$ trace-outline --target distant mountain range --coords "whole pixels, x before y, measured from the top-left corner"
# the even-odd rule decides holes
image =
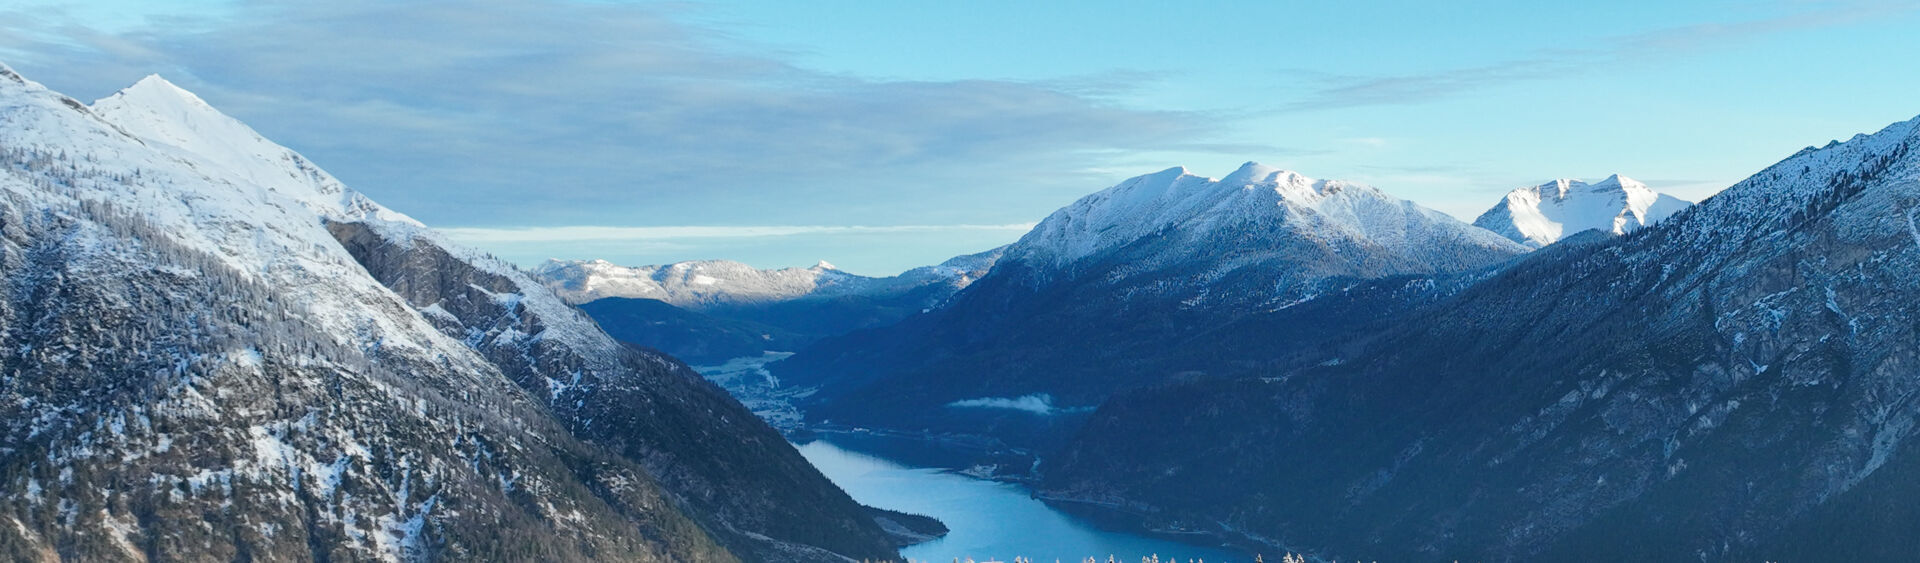
[[[811,467],[780,435],[675,359],[619,343],[533,278],[509,265],[446,243],[437,233],[352,191],[317,166],[156,76],[89,106],[0,68],[0,383],[0,558],[11,560],[464,560],[835,561],[897,558],[893,539],[858,505]]]
[[[578,302],[616,337],[708,363],[773,351],[801,352],[773,367],[781,382],[808,390],[802,406],[813,421],[907,431],[985,435],[1016,447],[1045,447],[1069,436],[1086,414],[1115,392],[1252,364],[1278,362],[1321,346],[1333,335],[1383,321],[1471,284],[1530,250],[1592,228],[1594,237],[1623,234],[1659,220],[1688,204],[1618,175],[1594,184],[1569,179],[1513,191],[1472,226],[1355,182],[1314,180],[1290,171],[1249,163],[1216,181],[1176,168],[1127,180],[1055,212],[1014,245],[889,278],[854,277],[823,264],[809,269],[757,270],[735,262],[709,261],[626,268],[599,261],[550,262],[539,271],[552,288]]]
[[[661,350],[692,362],[711,364],[771,352],[794,352],[828,336],[888,325],[940,305],[988,272],[1001,255],[1001,248],[953,258],[939,265],[916,268],[896,276],[877,278],[843,272],[823,261],[814,267],[761,270],[737,262],[714,260],[626,268],[603,261],[549,261],[535,271],[554,292],[581,306],[616,338]]]
[[[1470,226],[1368,188],[1249,164],[1217,181],[1174,169],[1129,180],[1058,211],[1005,251],[989,272],[935,307],[894,324],[828,337],[771,367],[782,382],[812,389],[801,404],[811,422],[945,436],[969,434],[1042,454],[1030,477],[1046,499],[1121,508],[1158,525],[1344,558],[1523,560],[1548,559],[1901,559],[1907,555],[1919,406],[1911,359],[1920,356],[1914,273],[1920,261],[1920,118],[1843,142],[1808,148],[1695,206],[1618,175],[1595,183],[1561,180],[1514,190]]]
[[[778,432],[678,359],[731,366],[768,394],[753,401],[813,429],[863,429],[979,448],[997,467],[972,473],[1022,479],[1047,500],[1123,511],[1157,529],[1209,534],[1334,559],[1898,560],[1910,558],[1920,474],[1920,275],[1920,118],[1794,154],[1696,206],[1617,174],[1594,183],[1563,179],[1513,190],[1470,224],[1370,187],[1249,163],[1217,179],[1175,168],[1131,178],[1055,211],[1014,244],[885,278],[847,274],[829,264],[767,271],[725,260],[628,267],[597,261],[551,261],[530,272],[448,243],[439,233],[348,188],[311,162],[155,75],[91,105],[54,93],[0,65],[0,422],[0,558],[155,559],[830,561],[897,559],[903,521],[938,526],[860,506],[806,463]]]
[[[1249,350],[1221,351],[1220,360],[1283,356],[1314,345],[1315,333],[1372,320],[1419,297],[1399,291],[1351,293],[1354,286],[1383,278],[1461,276],[1500,264],[1529,251],[1527,246],[1360,184],[1315,179],[1250,162],[1222,179],[1210,179],[1176,168],[1127,180],[1057,211],[1008,248],[993,270],[942,307],[891,326],[827,339],[772,367],[783,382],[818,389],[802,406],[814,421],[939,433],[981,433],[1023,447],[1041,447],[1071,434],[1080,419],[1113,392],[1189,377],[1192,370],[1173,366],[1195,340],[1243,343],[1239,336],[1215,333],[1256,312],[1281,311],[1295,319],[1283,334],[1247,335]],[[1043,398],[1056,409],[996,409],[981,406],[1030,404]]]
[[[935,295],[948,296],[985,274],[1000,257],[1000,248],[975,254],[956,257],[938,265],[915,268],[896,276],[876,278],[844,272],[824,260],[809,268],[757,269],[742,263],[722,260],[689,261],[657,266],[622,267],[602,260],[551,260],[534,270],[558,295],[577,304],[608,298],[653,299],[690,310],[806,299],[823,299],[848,296],[892,297],[928,288],[943,289]]]
[[[1616,237],[1577,237],[1548,246],[1448,296],[1330,339],[1330,344],[1286,360],[1136,389],[1107,402],[1044,467],[1043,496],[1127,507],[1158,521],[1345,558],[1501,560],[1899,560],[1910,558],[1919,476],[1920,381],[1914,367],[1920,344],[1920,118],[1841,142],[1805,149],[1663,222]]]

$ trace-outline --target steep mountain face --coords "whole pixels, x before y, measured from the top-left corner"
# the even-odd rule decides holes
[[[1289,311],[1300,323],[1342,325],[1364,318],[1338,316],[1339,307],[1293,309],[1317,297],[1341,293],[1366,281],[1395,276],[1449,276],[1495,265],[1526,251],[1524,246],[1363,185],[1320,180],[1251,163],[1217,181],[1176,168],[1131,179],[1059,210],[1008,249],[992,271],[942,308],[892,327],[828,339],[772,367],[783,382],[820,388],[805,407],[817,421],[921,430],[987,433],[1030,443],[1071,430],[1085,413],[1114,391],[1193,375],[1208,368],[1168,362],[1165,350],[1257,311]],[[1024,405],[1045,401],[1051,408],[990,408],[994,405]],[[1285,355],[1286,350],[1259,350],[1262,355]]]
[[[1263,377],[1190,381],[1120,397],[1105,405],[1046,471],[1048,496],[1126,505],[1193,528],[1241,533],[1335,557],[1503,560],[1560,559],[1898,559],[1909,555],[1915,487],[1920,306],[1920,118],[1844,142],[1805,150],[1652,228],[1568,248],[1558,243],[1477,284],[1375,330],[1354,332],[1343,345],[1257,372]]]
[[[655,348],[696,363],[717,363],[734,358],[798,350],[822,338],[895,323],[906,317],[945,304],[953,295],[987,273],[1000,256],[1001,248],[957,257],[938,265],[916,268],[894,277],[876,278],[842,272],[825,262],[807,269],[760,270],[731,261],[682,262],[663,266],[621,267],[602,261],[549,261],[536,272],[546,285],[593,316],[609,333],[624,341]]]
[[[821,560],[891,556],[893,549],[866,512],[814,471],[767,426],[675,360],[619,345],[541,285],[507,265],[450,246],[419,223],[372,203],[300,157],[155,76],[88,107],[0,68],[0,263],[7,291],[0,305],[0,357],[0,514],[0,551],[10,559],[264,559]]]
[[[1590,229],[1621,235],[1660,221],[1688,207],[1692,203],[1655,191],[1634,179],[1613,175],[1592,185],[1578,180],[1561,179],[1536,186],[1519,188],[1509,193],[1494,207],[1477,218],[1474,224],[1535,248],[1551,244],[1566,236]]]

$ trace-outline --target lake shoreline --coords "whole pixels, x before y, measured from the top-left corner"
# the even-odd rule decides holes
[[[919,459],[938,459],[941,445],[898,435],[885,437],[887,447],[873,447],[875,442],[841,443],[849,435],[828,431],[796,445],[805,456],[858,501],[869,506],[932,516],[952,527],[952,534],[902,549],[902,556],[917,561],[947,561],[954,557],[999,556],[1006,559],[1016,555],[1034,557],[1064,540],[1073,546],[1070,551],[1036,558],[1070,560],[1126,553],[1142,556],[1184,554],[1178,560],[1252,561],[1259,550],[1213,533],[1193,533],[1156,527],[1140,514],[1117,511],[1073,499],[1043,498],[1024,480],[986,479],[949,466],[903,463],[888,454],[907,446],[933,450],[932,455],[904,456]],[[912,483],[898,486],[905,492],[876,492],[872,483],[903,479]],[[949,504],[926,501],[928,496],[952,495]],[[847,458],[860,458],[851,463],[860,467],[849,470]],[[869,433],[858,433],[854,437],[875,437]],[[996,552],[981,546],[1005,548]],[[866,472],[884,473],[880,478]]]

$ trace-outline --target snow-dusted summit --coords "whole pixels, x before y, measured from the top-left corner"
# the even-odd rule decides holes
[[[743,263],[724,260],[688,261],[662,265],[622,266],[603,260],[549,260],[534,271],[553,291],[575,304],[611,297],[655,299],[680,307],[697,309],[713,305],[751,305],[816,297],[859,296],[880,297],[899,295],[918,289],[939,286],[943,296],[959,291],[990,270],[1002,251],[997,249],[953,258],[939,265],[916,268],[894,277],[871,277],[845,272],[824,260],[809,268],[758,269]]]
[[[1377,275],[1460,270],[1524,251],[1522,247],[1495,234],[1363,184],[1334,180],[1320,180],[1250,161],[1222,179],[1206,178],[1179,167],[1137,177],[1093,194],[1055,212],[1008,250],[1008,258],[1039,268],[1068,268],[1127,247],[1139,268],[1162,268],[1184,263],[1202,263],[1223,271],[1276,258],[1327,265],[1327,274]],[[1142,244],[1153,247],[1151,252],[1137,252]],[[1294,251],[1313,254],[1287,256]]]
[[[1657,222],[1690,206],[1691,202],[1657,192],[1640,182],[1617,174],[1592,184],[1572,179],[1559,179],[1539,185],[1520,188],[1508,193],[1499,203],[1476,219],[1474,224],[1535,248],[1545,246],[1572,234],[1591,229],[1614,234],[1623,234]]]
[[[289,559],[388,560],[511,558],[836,561],[891,557],[896,551],[861,508],[806,465],[778,434],[676,360],[621,344],[530,276],[513,266],[455,246],[414,220],[373,203],[298,155],[155,76],[89,106],[0,67],[0,421],[0,521],[0,559]]]

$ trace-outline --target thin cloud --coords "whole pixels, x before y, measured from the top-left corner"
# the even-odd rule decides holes
[[[1426,73],[1383,76],[1340,75],[1301,70],[1288,72],[1319,84],[1302,98],[1282,106],[1281,111],[1301,112],[1369,106],[1414,104],[1428,102],[1494,86],[1555,77],[1596,65],[1674,55],[1773,34],[1851,24],[1920,9],[1914,2],[1841,2],[1820,4],[1821,8],[1769,18],[1725,23],[1696,24],[1589,41],[1598,48],[1544,50],[1529,57],[1484,65]]]
[[[957,224],[952,225],[827,226],[666,226],[644,227],[580,226],[510,228],[487,228],[459,227],[438,229],[453,240],[469,243],[627,241],[665,241],[685,239],[726,239],[780,237],[807,235],[876,235],[908,233],[967,232],[1004,232],[1021,233],[1033,229],[1035,222],[992,225]]]
[[[967,408],[1000,409],[1022,411],[1038,415],[1049,415],[1067,413],[1090,412],[1090,407],[1065,408],[1057,407],[1049,394],[1041,393],[1009,398],[991,397],[968,399],[951,402],[947,406],[951,408]]]

